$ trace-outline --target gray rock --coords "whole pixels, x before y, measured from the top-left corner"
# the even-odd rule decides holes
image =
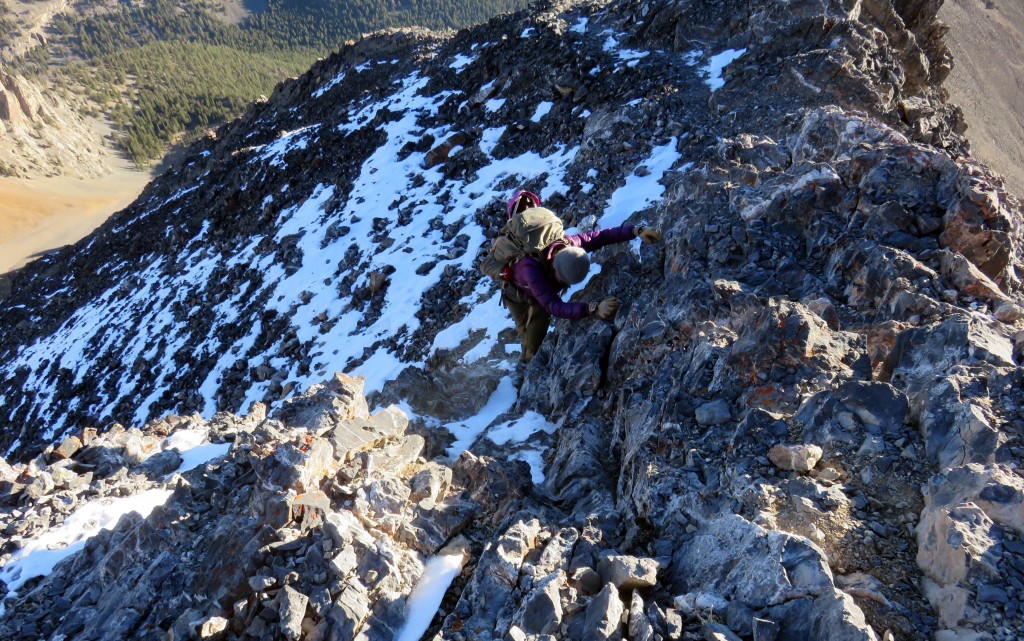
[[[24,487],[23,493],[32,500],[38,500],[47,495],[53,492],[56,486],[52,476],[49,472],[42,470],[38,470],[31,479]]]
[[[181,464],[183,459],[176,451],[164,451],[147,458],[143,463],[134,467],[132,472],[146,475],[155,480],[159,479],[175,471]]]
[[[370,613],[370,604],[368,596],[362,585],[354,582],[346,582],[343,587],[341,593],[335,600],[326,617],[331,626],[328,638],[332,641],[353,640],[357,632]]]
[[[807,472],[814,468],[823,455],[822,448],[816,445],[787,445],[779,444],[772,447],[768,453],[768,457],[774,465],[781,469],[790,471]]]
[[[196,628],[196,634],[199,639],[215,641],[224,637],[228,627],[229,621],[223,617],[211,616],[199,622]]]
[[[732,419],[732,413],[729,403],[720,399],[699,406],[696,410],[696,418],[699,425],[706,426],[722,424]]]
[[[367,418],[348,419],[337,423],[329,433],[328,438],[334,448],[334,457],[340,461],[346,461],[356,452],[375,443],[380,443],[387,439],[404,435],[408,422],[408,417],[402,410],[395,406],[391,406]]]
[[[993,603],[1006,604],[1010,601],[1007,591],[998,586],[983,583],[978,585],[977,594],[977,600],[982,603]]]
[[[328,570],[333,577],[337,579],[346,579],[358,565],[358,560],[353,545],[347,545],[338,552],[328,563]]]
[[[753,641],[775,641],[779,638],[780,628],[779,624],[773,621],[758,618],[754,618],[752,626],[752,633]]]
[[[309,600],[307,596],[287,585],[278,593],[277,600],[278,611],[280,616],[279,628],[283,636],[292,641],[296,641],[303,636],[302,622],[306,612],[306,607]]]
[[[700,529],[688,545],[678,550],[673,559],[673,578],[685,586],[698,581],[711,594],[729,594],[756,611],[807,594],[825,594],[834,590],[831,574],[821,552],[807,540],[783,532],[767,531],[734,515],[720,518]]]
[[[564,573],[560,571],[547,577],[537,585],[525,599],[522,607],[516,614],[512,622],[529,635],[551,634],[557,631],[562,622],[563,614],[559,589],[566,579]]]
[[[653,641],[655,637],[655,629],[650,619],[647,615],[644,608],[644,602],[637,591],[633,591],[631,598],[629,609],[629,617],[627,629],[629,639],[633,641]]]
[[[601,575],[592,568],[587,567],[579,568],[573,575],[572,580],[582,594],[587,595],[593,595],[598,593],[604,584],[603,584]]]
[[[738,601],[734,600],[728,603],[725,612],[725,622],[729,628],[742,636],[749,637],[753,635],[756,616],[755,612]]]
[[[655,559],[641,558],[625,555],[606,555],[599,560],[597,569],[604,583],[610,583],[620,590],[631,590],[642,588],[652,587],[657,584],[657,572],[659,568],[659,564]]]
[[[702,625],[702,632],[703,636],[706,641],[740,641],[740,637],[734,633],[726,626],[719,623],[707,622]]]
[[[417,502],[426,499],[432,502],[436,502],[443,499],[452,481],[452,474],[450,469],[433,463],[426,468],[416,473],[410,480],[410,500]]]
[[[584,628],[586,632],[583,637],[583,641],[620,641],[623,637],[622,615],[625,609],[623,604],[618,595],[617,589],[609,583],[589,603],[586,610]]]
[[[54,460],[68,459],[73,457],[83,446],[81,439],[73,435],[65,438],[60,443],[53,451],[52,458]]]
[[[266,590],[275,586],[278,580],[272,576],[257,575],[249,578],[248,583],[251,589],[256,592]]]
[[[874,456],[884,453],[886,446],[884,440],[876,436],[867,436],[863,443],[856,453],[859,456]]]

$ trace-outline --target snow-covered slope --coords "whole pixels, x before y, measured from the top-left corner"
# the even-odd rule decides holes
[[[96,253],[107,243],[112,249],[95,278],[103,285],[46,333],[35,337],[3,363],[3,379],[18,382],[3,389],[1,417],[9,453],[37,438],[51,440],[84,421],[102,425],[114,420],[139,424],[161,413],[195,410],[208,417],[218,410],[245,411],[255,400],[273,402],[341,370],[361,374],[372,393],[408,365],[421,365],[435,350],[457,348],[473,335],[471,358],[486,357],[510,322],[490,282],[473,274],[479,251],[500,220],[504,198],[523,184],[557,205],[590,194],[575,210],[593,213],[581,224],[618,225],[659,198],[663,174],[682,165],[677,139],[664,131],[651,140],[638,139],[629,163],[588,178],[596,150],[581,155],[581,144],[597,146],[584,129],[599,118],[582,102],[555,98],[538,87],[542,73],[489,74],[495,60],[558,38],[560,49],[594,51],[590,75],[604,78],[597,86],[625,87],[641,65],[656,64],[657,52],[641,57],[617,44],[622,35],[580,19],[565,33],[509,22],[516,31],[508,41],[410,44],[356,64],[322,63],[319,81],[293,83],[290,109],[264,108],[246,122],[242,148],[205,151],[164,176],[143,200],[75,252]],[[141,255],[126,257],[118,245],[147,225],[170,238],[188,236],[168,247],[133,246]],[[227,161],[241,204],[210,209],[196,196],[224,190],[225,174],[210,167]],[[237,218],[259,218],[260,224],[226,238],[219,229]],[[629,94],[601,107],[606,110],[632,103],[638,117],[655,109]],[[433,147],[458,136],[443,161],[430,167]],[[691,70],[689,83],[702,84],[698,68],[676,59],[675,65]],[[418,66],[408,62],[415,51],[425,61]],[[29,323],[48,313],[33,308]],[[553,136],[555,127],[576,135]],[[77,289],[81,274],[66,285]]]
[[[75,450],[75,435],[51,449],[52,439],[90,424],[111,435],[135,432],[107,424],[197,411],[203,415],[146,422],[140,434],[155,440],[183,421],[235,442],[225,459],[185,475],[168,504],[145,520],[129,520],[11,600],[11,629],[36,620],[56,634],[118,635],[137,625],[175,636],[215,623],[228,637],[297,638],[302,628],[317,638],[392,638],[425,558],[464,531],[470,558],[428,628],[448,638],[621,638],[670,638],[845,639],[1015,637],[1023,635],[1017,585],[1024,580],[1024,483],[1016,467],[1023,449],[1024,216],[997,176],[966,155],[961,123],[940,86],[950,68],[933,0],[716,1],[558,0],[453,36],[404,31],[375,35],[319,63],[237,121],[210,134],[97,235],[0,283],[5,331],[0,338],[0,442],[19,466],[0,469],[0,514],[15,532],[51,526],[78,498],[128,490],[149,464],[118,442]],[[575,300],[623,299],[615,320],[557,321],[534,361],[519,367],[509,321],[474,263],[505,220],[504,200],[520,186],[539,193],[572,229],[642,221],[662,228],[665,243],[607,246]],[[77,599],[73,613],[55,614],[51,598]],[[363,400],[361,382],[332,372],[359,373],[376,393]],[[73,574],[103,587],[81,596]]]

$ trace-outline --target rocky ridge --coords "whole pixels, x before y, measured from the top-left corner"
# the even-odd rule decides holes
[[[77,178],[89,178],[110,174],[106,158],[110,155],[101,138],[66,101],[51,91],[40,88],[22,76],[8,73],[0,69],[0,176],[28,177],[64,175]]]
[[[6,474],[6,496],[28,508],[4,521],[8,527],[46,528],[51,491],[26,492],[53,462],[46,440],[69,434],[74,423],[112,416],[203,409],[235,442],[212,483],[177,482],[174,501],[144,522],[123,522],[90,556],[80,555],[8,603],[8,634],[105,636],[90,617],[126,616],[121,632],[141,637],[392,638],[423,561],[461,534],[454,551],[469,559],[429,631],[442,639],[918,639],[1016,639],[1024,632],[1024,482],[1021,478],[1021,208],[996,175],[969,158],[957,109],[944,102],[941,83],[950,68],[934,3],[823,2],[819,3],[556,2],[446,39],[411,31],[381,35],[328,59],[198,146],[192,156],[91,241],[15,274],[3,304],[11,329],[1,352],[14,375],[3,391],[10,451],[44,457]],[[665,246],[606,251],[583,299],[615,293],[626,301],[614,324],[557,322],[538,357],[519,373],[519,401],[500,421],[536,411],[559,429],[532,435],[529,446],[546,448],[543,482],[533,485],[525,465],[510,459],[517,447],[484,436],[457,460],[430,460],[450,442],[443,429],[479,411],[502,378],[506,333],[490,348],[486,330],[473,330],[454,348],[434,349],[440,335],[492,298],[471,263],[502,218],[497,199],[465,200],[494,158],[563,158],[534,173],[507,174],[486,185],[506,192],[523,183],[539,192],[573,225],[595,225],[621,189],[658,171],[659,199],[635,204],[629,215],[664,229]],[[438,279],[423,293],[417,324],[375,344],[411,363],[370,400],[376,405],[404,402],[416,435],[408,435],[396,409],[368,417],[348,378],[318,388],[317,342],[294,323],[316,295],[309,289],[268,315],[282,291],[265,285],[261,263],[295,274],[322,256],[278,215],[314,200],[328,231],[315,238],[322,248],[362,227],[347,202],[366,197],[359,166],[388,143],[420,167],[407,200],[372,204],[382,220],[366,229],[378,253],[403,242],[393,230],[416,221],[427,199],[449,207],[484,202],[472,220],[433,218]],[[110,325],[77,348],[94,366],[81,372],[34,364],[17,348],[67,332],[85,301],[119,301],[131,311],[130,289],[145,266],[181,287],[165,305],[179,320],[177,354],[216,352],[219,344],[192,338],[229,332],[210,311],[229,300],[266,328],[203,397],[212,361],[175,358],[176,385],[143,412],[135,395],[158,394],[164,381],[152,352],[132,366],[143,387],[127,395],[113,359],[133,352]],[[179,601],[143,607],[110,597],[102,607],[76,593],[70,579],[94,571],[95,583],[140,574],[116,548],[160,550]],[[337,263],[332,295],[363,312],[358,326],[377,327],[393,287],[414,273],[381,270],[356,247]],[[261,534],[217,586],[197,580],[224,551],[196,546],[181,529],[145,547],[150,531],[198,513],[195,528],[260,527]],[[352,420],[400,425],[350,460],[330,439]],[[709,91],[697,62],[725,49],[745,50],[725,71],[723,87]],[[340,585],[331,565],[349,549],[369,565],[389,557],[389,569],[348,567]],[[227,258],[275,224],[278,231],[249,264]],[[344,109],[351,95],[373,100],[397,86],[401,97],[372,112]],[[273,418],[266,421],[258,404],[245,420],[208,412],[242,407],[256,388]],[[393,138],[414,95],[434,101],[416,113],[411,136]],[[77,415],[46,414],[15,386],[57,405],[76,399]],[[93,283],[70,286],[64,271],[93,265],[106,269]],[[62,621],[47,613],[55,597],[76,604]],[[658,149],[678,152],[669,169],[657,170]],[[152,328],[155,317],[131,313],[118,320]],[[340,318],[329,308],[318,322],[327,336]],[[366,352],[344,362],[349,370],[375,357]],[[419,483],[451,489],[419,496]],[[398,451],[402,464],[373,465]],[[189,278],[199,262],[217,267]],[[490,356],[469,359],[478,342]]]

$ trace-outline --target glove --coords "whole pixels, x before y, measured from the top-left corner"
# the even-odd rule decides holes
[[[640,226],[635,226],[634,230],[635,236],[641,238],[642,242],[646,244],[650,244],[660,242],[663,240],[663,236],[661,232],[655,228]]]
[[[610,297],[598,303],[591,303],[591,314],[596,316],[604,320],[612,320],[620,306],[620,302],[615,297]]]

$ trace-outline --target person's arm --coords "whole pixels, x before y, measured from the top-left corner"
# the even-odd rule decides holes
[[[543,267],[534,259],[528,257],[519,261],[514,268],[514,280],[531,294],[544,309],[552,316],[574,320],[579,320],[590,315],[588,303],[563,302],[554,284],[545,273]]]
[[[566,240],[569,245],[580,247],[586,251],[590,252],[608,245],[630,241],[636,237],[634,225],[625,225],[623,226],[615,227],[566,236]]]

